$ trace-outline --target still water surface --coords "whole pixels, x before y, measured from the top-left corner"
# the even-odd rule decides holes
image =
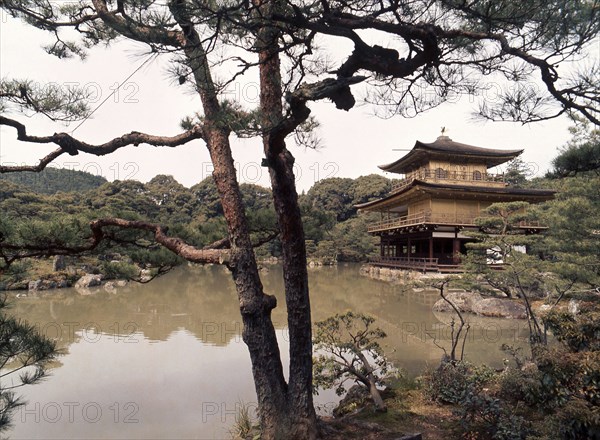
[[[249,356],[241,337],[241,325],[234,285],[228,272],[223,267],[182,267],[148,284],[129,284],[110,293],[101,288],[82,294],[73,289],[51,291],[37,297],[14,298],[12,312],[34,324],[47,336],[56,339],[64,353],[53,366],[50,377],[41,384],[20,389],[28,404],[15,414],[11,439],[225,439],[242,402],[253,408],[255,400]],[[346,264],[336,267],[310,270],[311,305],[314,321],[350,310],[371,314],[388,335],[383,346],[390,359],[410,375],[417,375],[425,366],[439,363],[443,351],[436,345],[448,346],[449,335],[448,316],[432,313],[431,306],[438,298],[436,291],[416,291],[359,276],[359,265]],[[501,366],[503,354],[498,347],[503,343],[522,345],[527,337],[525,321],[470,318],[472,325],[466,347],[466,357],[472,361]],[[273,266],[262,276],[266,291],[277,296],[279,305],[273,314],[284,362],[288,365],[286,317],[280,266]],[[330,391],[321,393],[316,399],[323,412],[333,409],[338,398]]]

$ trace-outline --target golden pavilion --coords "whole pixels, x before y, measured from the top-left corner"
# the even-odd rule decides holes
[[[368,232],[380,237],[380,255],[370,262],[375,265],[427,271],[460,272],[461,255],[466,253],[465,243],[473,239],[464,232],[479,230],[475,220],[483,215],[481,211],[493,203],[502,202],[522,201],[537,203],[551,199],[555,192],[550,190],[515,188],[505,182],[504,175],[490,173],[489,169],[510,161],[520,155],[524,150],[506,150],[477,147],[453,141],[443,134],[431,143],[417,141],[410,152],[393,163],[380,166],[384,171],[403,175],[402,179],[394,185],[390,193],[383,198],[355,206],[361,211],[381,213],[380,221],[369,224]],[[535,221],[522,221],[518,227],[524,234],[536,233],[546,228]]]

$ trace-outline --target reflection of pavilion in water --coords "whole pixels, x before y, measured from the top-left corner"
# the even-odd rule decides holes
[[[194,335],[198,340],[208,344],[222,346],[234,341],[239,342],[242,331],[240,320],[218,320],[207,320],[197,314],[183,311],[179,308],[174,308],[168,304],[150,304],[146,306],[138,305],[137,310],[132,313],[135,322],[140,324],[139,331],[142,331],[147,338],[153,340],[165,340],[175,330],[184,329]]]

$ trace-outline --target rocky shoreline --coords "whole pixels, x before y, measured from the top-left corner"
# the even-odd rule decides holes
[[[16,280],[6,280],[0,283],[0,291],[25,291],[34,293],[36,292],[73,287],[83,294],[90,294],[89,288],[104,286],[104,290],[113,291],[118,287],[122,287],[126,285],[128,281],[107,276],[101,272],[100,266],[93,264],[82,263],[76,264],[69,264],[63,256],[57,256],[52,259],[52,265],[45,268],[41,267],[32,274],[28,275]],[[141,269],[141,277],[149,277],[149,272]]]
[[[448,302],[449,301],[462,313],[468,313],[486,317],[514,319],[527,319],[527,309],[522,303],[508,298],[484,297],[477,292],[459,291],[452,291],[445,294],[446,300],[442,298],[437,301],[433,306],[433,312],[446,312],[455,313],[455,311]]]
[[[445,294],[446,298],[456,306],[461,313],[466,313],[484,317],[502,318],[511,319],[527,319],[527,311],[525,306],[520,302],[509,298],[491,297],[484,297],[480,294],[476,292],[470,292],[459,289],[457,290],[451,290]],[[436,273],[424,273],[415,271],[378,267],[366,264],[360,267],[360,274],[366,277],[396,284],[403,284],[428,279],[440,279],[445,277],[445,275]],[[433,308],[433,312],[452,313],[456,312],[448,302],[441,298],[434,303]]]
[[[0,282],[0,291],[24,291],[32,292],[74,287],[78,290],[83,290],[104,285],[106,290],[110,291],[116,287],[122,287],[127,281],[120,279],[113,279],[102,273],[101,267],[96,264],[87,264],[83,263],[69,264],[63,256],[57,256],[52,259],[52,267],[48,266],[46,272],[32,276],[27,276],[17,280]],[[311,258],[307,261],[308,268],[317,268],[335,266],[338,262],[331,259]],[[282,262],[276,257],[270,257],[259,260],[259,270],[264,273],[270,271],[268,267]],[[150,271],[140,268],[141,279],[150,279]],[[118,255],[111,257],[111,262],[120,263],[122,258]]]

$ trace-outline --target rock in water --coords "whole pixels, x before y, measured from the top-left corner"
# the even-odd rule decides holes
[[[445,294],[445,298],[457,307],[460,312],[473,312],[473,308],[475,304],[483,299],[479,293],[462,291],[457,291],[455,292],[449,292]],[[455,312],[449,303],[442,298],[433,305],[433,311],[440,312]]]
[[[527,319],[527,311],[524,305],[512,300],[497,298],[486,298],[474,304],[473,308],[473,312],[480,316],[508,318],[513,319]]]

